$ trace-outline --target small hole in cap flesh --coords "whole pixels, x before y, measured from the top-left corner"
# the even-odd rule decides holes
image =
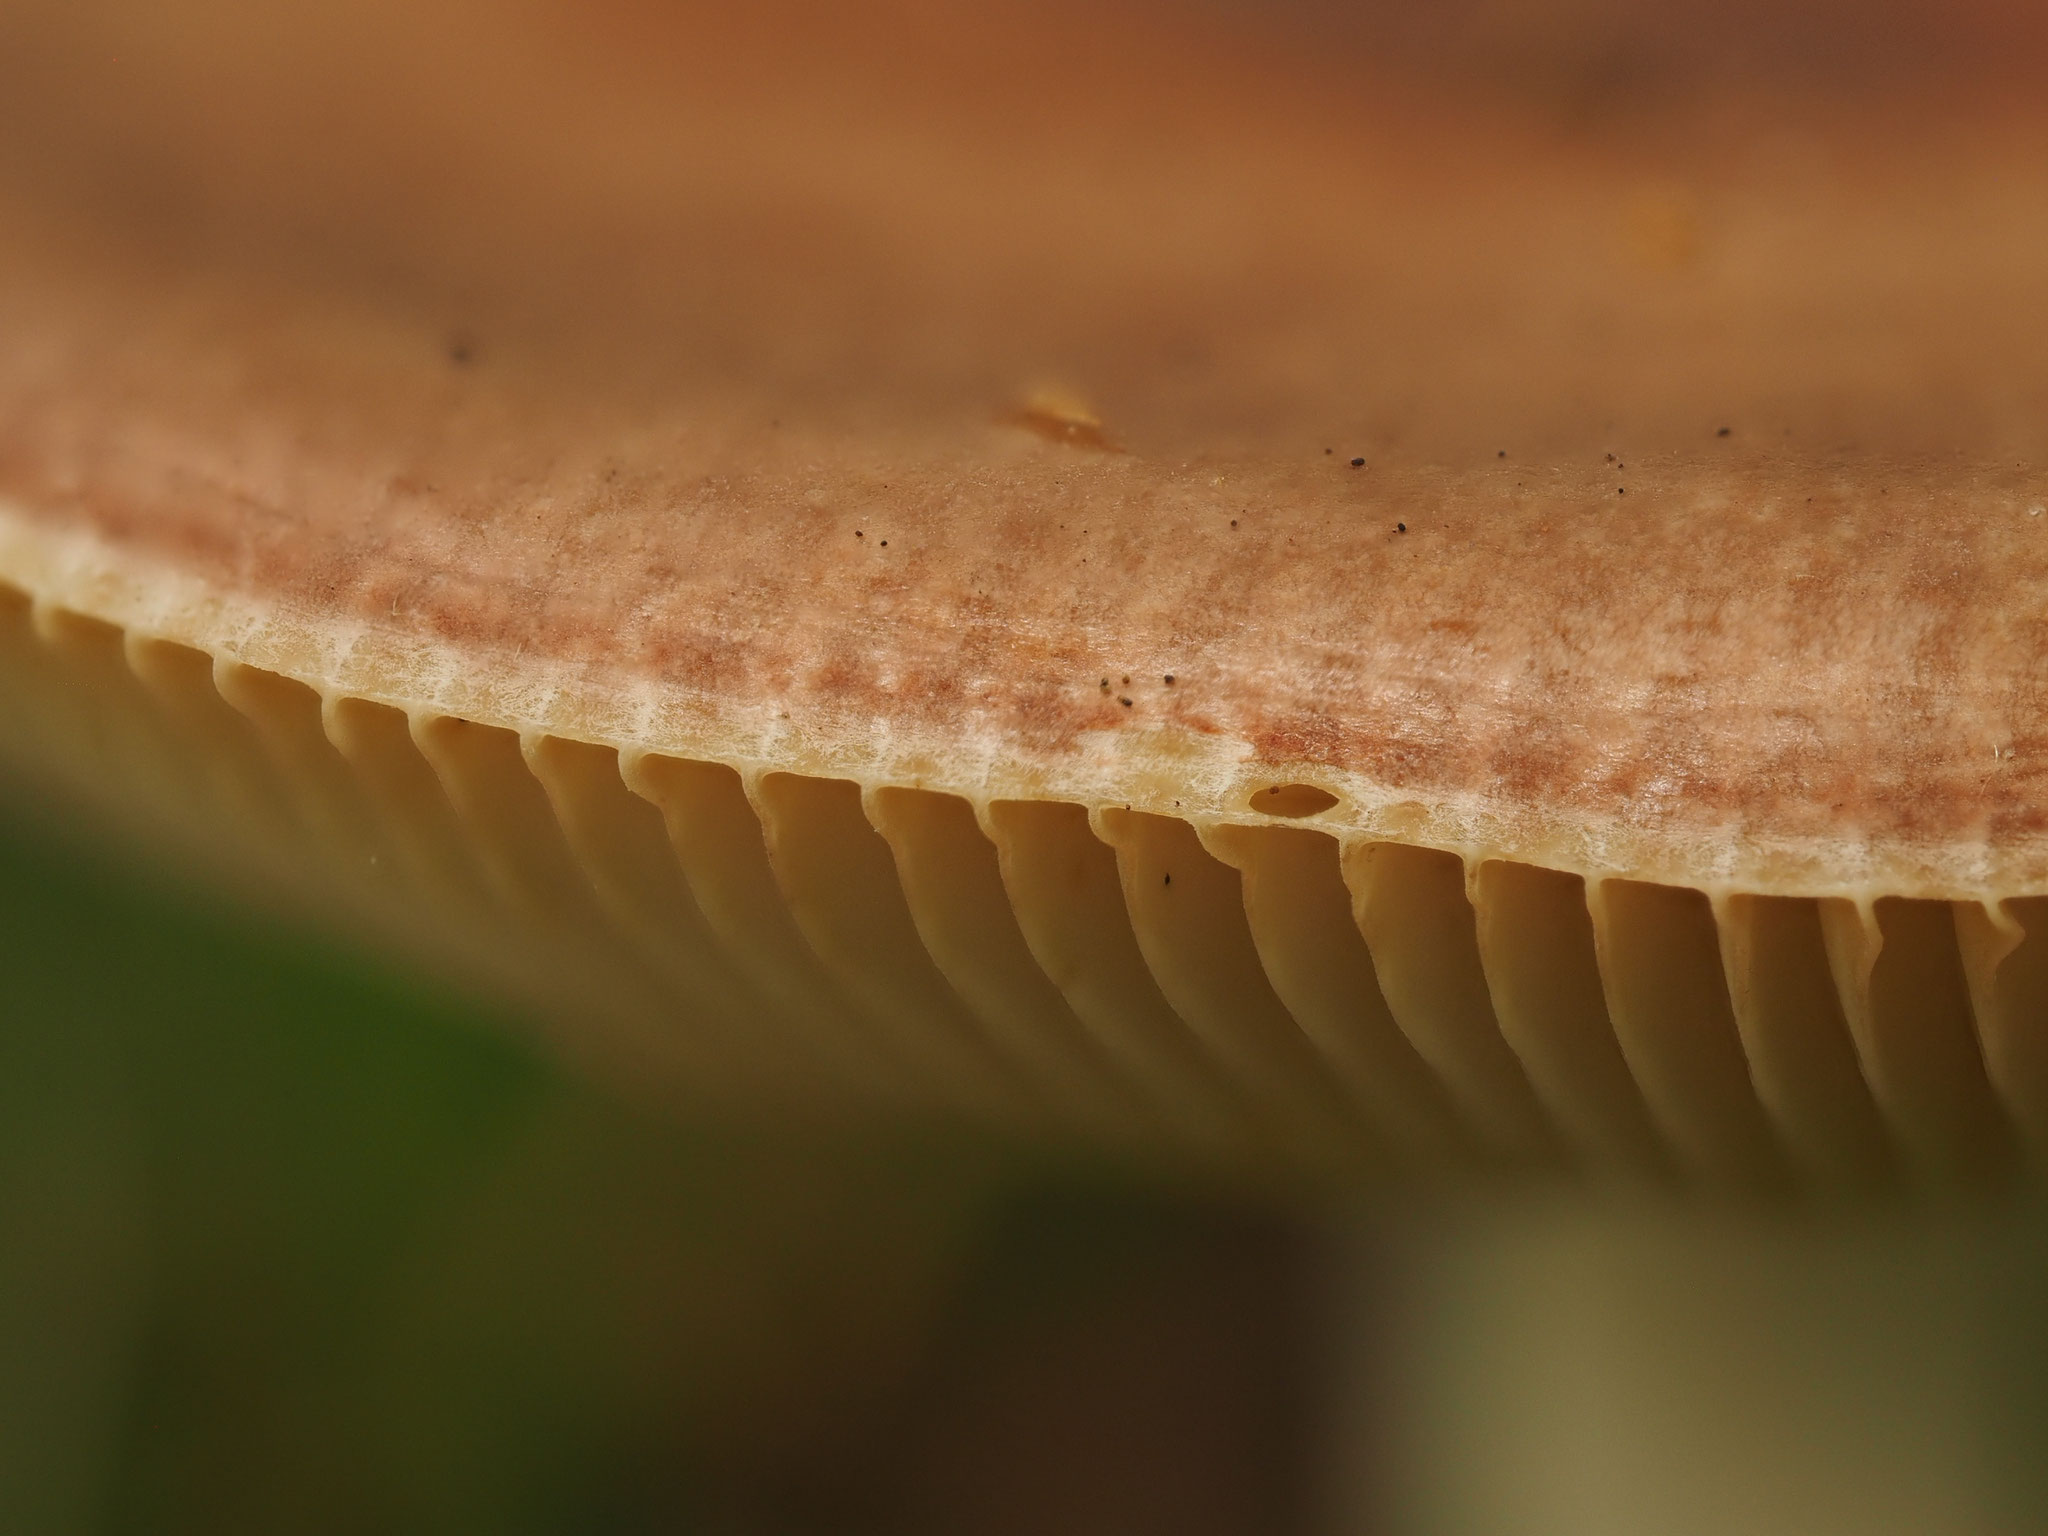
[[[1252,808],[1264,814],[1292,818],[1311,816],[1328,810],[1338,803],[1338,796],[1311,784],[1294,783],[1269,786],[1254,793],[1250,802]]]

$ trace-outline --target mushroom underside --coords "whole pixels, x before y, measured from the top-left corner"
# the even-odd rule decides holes
[[[1471,847],[1452,850],[1319,827],[1318,802],[1282,786],[1282,807],[1183,817],[1097,800],[963,794],[920,783],[845,778],[555,729],[545,717],[472,719],[417,701],[262,667],[93,612],[78,574],[65,594],[24,583],[19,561],[0,586],[5,767],[20,787],[216,876],[470,978],[541,1020],[573,1055],[698,1093],[907,1109],[1179,1163],[1354,1182],[1565,1168],[1635,1183],[1764,1189],[1997,1184],[2017,1177],[2048,1136],[2048,1078],[2029,1023],[2048,1011],[2048,899],[1807,896],[1594,877]]]

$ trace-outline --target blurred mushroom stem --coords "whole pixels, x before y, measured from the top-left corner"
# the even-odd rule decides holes
[[[1814,1536],[2039,1530],[2048,1499],[2040,1448],[2048,1439],[2048,1232],[2033,1211],[1798,1213],[1686,1209],[1559,1197],[1475,1206],[1374,1230],[1355,1271],[1352,1341],[1333,1427],[1331,1530],[1424,1536],[1511,1531],[1527,1536],[1782,1532]]]

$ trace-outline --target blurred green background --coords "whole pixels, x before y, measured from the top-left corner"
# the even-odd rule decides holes
[[[1302,1525],[1315,1393],[1311,1243],[1274,1214],[938,1130],[686,1119],[564,1076],[513,1024],[419,979],[109,861],[42,825],[16,805],[0,844],[0,1531],[1285,1531]]]
[[[31,815],[18,795],[0,821],[0,1532],[448,1532],[1003,1533],[1569,1532],[2031,1532],[2048,1504],[2048,1226],[2037,1203],[1787,1210],[1588,1198],[1554,1185],[1425,1198],[1319,1224],[1250,1198],[933,1125],[801,1119],[738,1105],[721,1116],[623,1097],[559,1069],[527,1028],[417,976],[129,865]]]

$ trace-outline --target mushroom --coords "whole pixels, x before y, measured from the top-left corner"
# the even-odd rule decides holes
[[[905,15],[546,8],[499,28],[479,8],[313,7],[285,30],[231,0],[184,18],[114,1],[6,19],[0,523],[10,763],[147,838],[455,966],[554,1015],[568,1047],[690,1084],[853,1094],[1136,1149],[1336,1176],[1536,1164],[1728,1187],[1997,1184],[2048,1145],[2048,1067],[2029,1024],[2048,1003],[2048,861],[2039,602],[2048,571],[2033,224],[2048,164],[1935,72],[1916,97],[1847,83],[1795,150],[1783,99],[1732,126],[1716,94],[1569,116],[1540,88],[1440,88],[1286,33],[1240,48],[1227,21],[938,7]]]
[[[946,5],[351,4],[94,0],[0,12],[0,757],[13,778],[167,856],[429,960],[528,1007],[594,1067],[682,1092],[878,1104],[1328,1191],[1551,1168],[1652,1188],[1961,1191],[2010,1186],[2048,1154],[2048,627],[2040,27],[2014,7],[1901,0],[1834,13],[1775,5],[1389,8]]]

